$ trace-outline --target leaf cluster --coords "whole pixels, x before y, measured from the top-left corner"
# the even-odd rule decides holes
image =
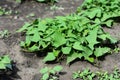
[[[45,52],[47,52],[47,56],[44,59],[45,62],[50,61],[56,60],[58,58],[64,55],[67,57],[67,64],[78,58],[80,59],[84,58],[84,60],[86,60],[90,62],[94,62],[94,58],[96,58],[105,55],[108,51],[109,53],[110,49],[107,45],[116,43],[117,41],[117,40],[111,37],[110,34],[104,32],[100,25],[92,23],[90,19],[84,16],[80,16],[75,14],[70,14],[72,15],[64,16],[57,16],[57,17],[53,19],[49,18],[43,19],[45,20],[37,19],[31,23],[26,23],[22,28],[17,31],[20,32],[25,32],[26,34],[26,40],[21,42],[21,47],[26,51],[33,52],[40,51],[39,54],[45,54]]]
[[[81,16],[85,16],[92,20],[93,22],[101,25],[106,25],[107,27],[111,27],[115,19],[115,18],[120,17],[120,1],[118,0],[85,0],[83,4],[81,5],[83,6],[78,7],[77,12],[80,16],[83,15]]]
[[[86,69],[82,71],[74,72],[72,76],[74,77],[71,77],[75,80],[75,79],[88,80],[119,80],[120,78],[120,73],[119,69],[113,69],[115,70],[111,73],[105,72],[92,72],[88,69]]]
[[[5,56],[0,57],[0,69],[4,69],[9,68],[11,69],[12,68],[11,65],[11,61],[9,57],[7,56],[9,55],[5,55]]]
[[[115,69],[112,73],[105,72],[103,73],[97,72],[96,75],[98,76],[98,80],[119,80],[120,78],[120,70],[119,69]]]
[[[12,80],[14,78],[20,78],[18,74],[17,73],[19,70],[16,66],[15,62],[10,59],[8,55],[3,55],[5,56],[1,56],[0,59],[0,80]]]
[[[41,80],[58,80],[58,76],[59,72],[63,69],[62,66],[56,66],[52,68],[46,67],[41,69],[40,72],[42,75],[42,76]]]
[[[10,15],[12,12],[12,10],[5,10],[7,9],[0,6],[0,16],[5,15]]]
[[[84,69],[86,70],[75,72],[73,73],[72,78],[75,79],[79,78],[83,80],[93,80],[96,76],[96,74],[92,72],[88,69]]]

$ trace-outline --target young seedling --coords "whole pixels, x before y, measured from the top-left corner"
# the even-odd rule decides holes
[[[59,7],[55,5],[54,5],[50,7],[50,10],[55,10],[59,9]]]
[[[82,71],[74,72],[73,75],[73,79],[75,79],[79,78],[83,80],[93,80],[95,77],[97,75],[91,72],[90,71],[89,69],[85,69],[85,70],[81,72]]]
[[[118,69],[116,69],[111,73],[106,72],[108,71],[104,72],[92,72],[88,69],[84,69],[86,70],[75,72],[73,73],[72,77],[73,75],[72,79],[73,77],[73,80],[77,79],[84,80],[119,80],[120,78],[120,70]]]
[[[5,12],[3,8],[1,6],[0,8],[0,16],[4,14]]]
[[[12,10],[6,10],[5,8],[1,7],[0,8],[0,16],[5,15],[10,15],[12,12]]]
[[[42,75],[42,76],[41,80],[59,80],[59,72],[63,69],[62,66],[56,66],[52,68],[46,67],[40,70],[40,72]]]
[[[2,30],[4,31],[0,31],[0,38],[3,38],[8,37],[9,33],[8,30]]]
[[[0,57],[0,80],[10,80],[14,78],[18,78],[15,76],[18,76],[19,77],[17,73],[18,72],[18,68],[17,68],[15,63],[10,59],[8,55],[3,55],[5,56]]]

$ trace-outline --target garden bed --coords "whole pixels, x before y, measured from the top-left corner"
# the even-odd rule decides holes
[[[120,52],[116,53],[112,53],[111,55],[104,56],[104,58],[99,62],[99,66],[96,66],[86,61],[76,61],[70,65],[66,65],[66,61],[63,61],[59,63],[53,63],[47,64],[43,63],[43,57],[39,57],[32,53],[29,53],[21,52],[20,44],[19,44],[21,40],[24,40],[24,36],[22,34],[18,33],[16,33],[16,29],[17,30],[23,26],[25,22],[32,21],[37,18],[42,18],[42,19],[50,17],[61,16],[61,15],[64,16],[69,14],[75,12],[77,8],[83,1],[81,0],[60,0],[57,4],[56,2],[56,7],[58,7],[56,10],[50,9],[52,7],[48,4],[40,3],[33,1],[27,1],[21,4],[17,4],[17,7],[16,4],[13,2],[9,2],[9,0],[7,1],[2,1],[0,2],[0,6],[6,7],[6,6],[13,11],[17,11],[17,13],[12,13],[14,14],[0,16],[0,30],[5,31],[3,30],[7,30],[11,33],[10,34],[8,37],[1,39],[0,40],[0,55],[4,55],[5,54],[9,55],[11,59],[15,61],[17,66],[20,71],[19,70],[18,75],[22,78],[20,79],[13,79],[16,80],[40,80],[41,75],[40,74],[40,69],[46,66],[52,67],[56,65],[60,65],[63,66],[63,70],[61,70],[65,73],[62,75],[60,75],[60,80],[72,80],[72,73],[79,70],[84,70],[82,69],[88,68],[93,71],[105,71],[103,70],[110,72],[116,67],[119,69],[120,69]],[[104,28],[105,31],[110,33],[111,35],[119,40],[120,40],[120,35],[119,30],[120,32],[120,26],[119,24],[115,24],[112,28]],[[118,42],[118,47],[120,47],[120,42]],[[31,17],[31,13],[35,15],[33,15]]]

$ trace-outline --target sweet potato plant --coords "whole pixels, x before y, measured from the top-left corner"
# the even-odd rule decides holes
[[[93,23],[94,23],[102,25],[106,25],[107,27],[111,27],[116,18],[120,17],[120,1],[118,0],[85,0],[82,5],[83,6],[79,6],[77,10],[77,14],[81,16],[85,16],[89,18],[89,19],[93,21]]]
[[[120,9],[119,10],[120,5],[118,3],[120,2],[117,0],[112,0],[108,2],[109,1],[101,0],[98,1],[94,0],[85,0],[82,6],[81,6],[77,9],[77,13],[74,13],[67,16],[58,16],[54,18],[38,19],[37,19],[31,23],[26,23],[22,28],[17,31],[20,32],[25,32],[26,36],[26,37],[25,41],[21,41],[21,46],[23,50],[23,51],[34,52],[39,51],[39,54],[44,54],[46,55],[43,61],[45,62],[50,61],[58,60],[66,57],[67,61],[67,64],[75,60],[76,59],[82,59],[86,60],[90,62],[94,62],[95,59],[104,55],[111,52],[111,47],[109,47],[109,45],[113,45],[118,41],[112,37],[111,36],[109,33],[104,32],[104,31],[102,28],[103,25],[105,25],[109,27],[112,26],[112,22],[114,21],[112,18],[120,16],[120,14],[118,13]]]
[[[67,59],[67,63],[69,63],[74,60],[78,58],[80,59],[83,58],[91,62],[94,62],[94,58],[99,57],[105,55],[108,51],[109,53],[110,49],[107,45],[116,43],[117,41],[113,38],[110,35],[110,34],[104,32],[100,25],[96,24],[91,24],[91,22],[87,17],[81,16],[74,14],[67,16],[64,17],[60,16],[53,19],[48,18],[43,20],[39,19],[37,19],[31,23],[26,23],[22,28],[17,31],[20,32],[25,32],[26,34],[26,40],[21,42],[21,46],[24,50],[25,51],[33,52],[40,51],[39,54],[45,54],[46,50],[47,51],[47,55],[44,59],[45,63],[47,61],[51,61],[55,60],[61,56],[66,55]]]

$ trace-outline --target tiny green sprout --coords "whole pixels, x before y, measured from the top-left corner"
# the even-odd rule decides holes
[[[91,73],[89,69],[85,69],[84,71],[80,71],[76,72],[73,73],[73,77],[71,78],[75,79],[79,78],[83,80],[93,80],[94,79],[96,75],[92,72]]]
[[[74,72],[72,76],[74,77],[72,77],[73,79],[74,80],[78,79],[83,80],[120,80],[120,70],[116,68],[111,72],[113,73],[108,73],[107,71],[103,72],[98,72],[100,71],[96,72],[92,72],[88,69],[84,69],[83,71]]]
[[[5,14],[5,10],[1,7],[0,8],[0,16],[4,14]]]
[[[59,9],[59,7],[55,5],[54,5],[50,7],[50,10],[55,10]]]
[[[114,51],[116,53],[118,53],[120,50],[119,46],[118,48],[115,48]]]
[[[12,10],[6,10],[6,8],[0,7],[0,16],[4,15],[8,15],[12,14]]]
[[[111,55],[113,53],[119,53],[120,49],[119,47],[115,47],[114,49],[110,51]]]
[[[59,72],[64,68],[61,66],[56,66],[52,68],[46,67],[41,69],[40,72],[42,75],[42,76],[41,80],[49,80],[47,79],[52,80],[58,80],[58,78]]]
[[[0,31],[0,38],[3,38],[8,37],[9,33],[8,30],[2,30],[4,31]]]

